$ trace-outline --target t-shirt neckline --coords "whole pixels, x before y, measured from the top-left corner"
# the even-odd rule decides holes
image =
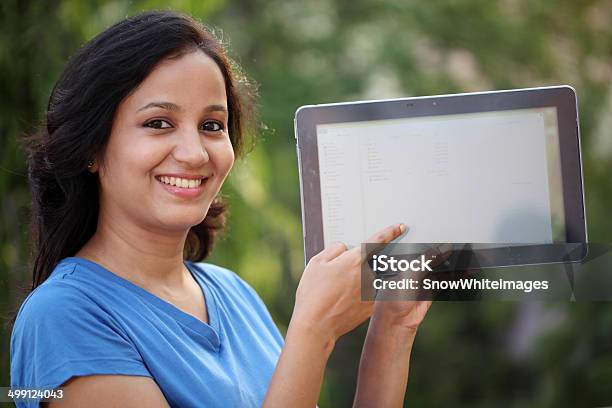
[[[62,260],[62,262],[74,262],[90,269],[94,269],[102,278],[106,278],[134,292],[147,300],[156,307],[174,318],[175,320],[206,339],[217,352],[220,345],[220,338],[219,315],[214,294],[199,275],[193,271],[193,267],[189,261],[183,261],[186,267],[202,291],[208,315],[208,324],[190,314],[183,311],[174,305],[143,288],[116,274],[99,264],[86,258],[74,257],[69,257]]]

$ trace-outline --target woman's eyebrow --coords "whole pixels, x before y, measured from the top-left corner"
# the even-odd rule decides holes
[[[159,108],[175,112],[181,111],[182,110],[180,106],[171,102],[155,101],[149,103],[142,107],[137,110],[137,112],[148,109],[153,108]],[[205,107],[203,112],[207,112],[220,111],[226,113],[228,112],[227,107],[223,105],[213,104]]]
[[[154,101],[155,102],[151,102],[144,106],[138,109],[137,112],[148,109],[153,108],[159,108],[171,111],[176,112],[181,110],[180,106],[170,102]]]
[[[208,105],[204,110],[205,112],[220,111],[226,113],[228,112],[227,107],[223,105],[218,105],[212,104],[214,105]]]

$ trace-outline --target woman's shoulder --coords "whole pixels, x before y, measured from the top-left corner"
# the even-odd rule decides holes
[[[14,351],[20,348],[27,348],[40,339],[40,334],[44,333],[46,338],[62,339],[65,343],[69,338],[76,342],[83,341],[96,337],[100,338],[104,336],[110,337],[123,333],[120,325],[104,303],[106,299],[103,295],[96,295],[100,290],[90,288],[95,286],[95,274],[84,265],[68,261],[62,261],[56,267],[48,278],[28,295],[20,307],[12,330],[11,343]]]
[[[83,289],[82,281],[86,279],[82,275],[88,272],[84,266],[65,260],[57,265],[49,277],[28,295],[20,306],[15,325],[17,326],[21,323],[29,324],[43,320],[68,319],[74,319],[86,313],[90,314],[98,309],[94,300]],[[79,279],[75,279],[75,273],[79,275]]]
[[[93,274],[86,267],[73,262],[61,262],[54,270],[50,277],[29,294],[21,306],[12,330],[10,347],[11,359],[11,380],[13,385],[26,387],[55,388],[73,376],[103,374],[111,372],[129,375],[150,375],[144,367],[134,346],[125,332],[120,322],[111,315],[102,303],[103,298],[95,296],[95,292],[87,289],[88,284],[94,280]]]

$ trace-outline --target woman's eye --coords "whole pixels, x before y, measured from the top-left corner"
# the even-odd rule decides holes
[[[155,119],[145,123],[145,126],[148,127],[156,129],[162,129],[171,128],[172,126],[167,121],[159,119]]]
[[[205,131],[210,131],[215,132],[222,131],[224,128],[222,124],[216,121],[209,121],[202,123],[201,128]]]

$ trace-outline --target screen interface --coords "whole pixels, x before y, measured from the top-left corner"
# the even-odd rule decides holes
[[[317,125],[317,138],[324,238],[325,247],[337,240],[352,246],[364,242],[371,234],[388,225],[401,222],[408,226],[409,232],[398,242],[413,243],[552,243],[566,241],[560,156],[556,107],[540,108],[329,124]]]

